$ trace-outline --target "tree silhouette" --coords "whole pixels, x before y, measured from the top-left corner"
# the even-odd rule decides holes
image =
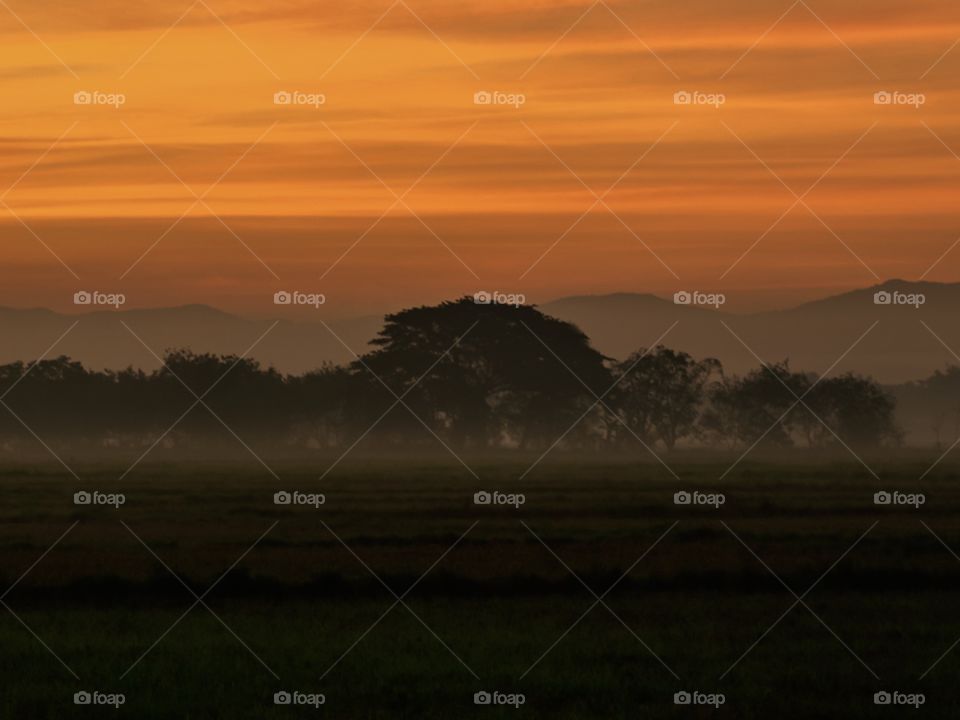
[[[818,416],[817,424],[822,428],[826,423],[834,432],[824,429],[819,433],[821,445],[832,444],[842,439],[844,443],[857,447],[873,447],[883,444],[898,444],[902,437],[894,418],[895,402],[891,395],[885,392],[873,381],[850,372],[839,377],[822,380],[810,393],[810,406]]]
[[[791,372],[787,360],[780,363],[755,369],[742,377],[725,377],[712,388],[709,394],[709,406],[704,415],[703,428],[714,437],[729,444],[761,444],[784,447],[793,444],[793,433],[803,421],[796,403],[797,397],[802,397],[809,385],[809,380],[806,375]]]
[[[704,416],[704,425],[715,437],[733,444],[760,444],[783,447],[794,445],[797,439],[803,439],[808,447],[824,447],[840,443],[869,447],[899,442],[900,434],[894,420],[895,401],[875,381],[849,373],[835,378],[817,380],[810,375],[790,371],[788,361],[753,370],[743,377],[725,378],[709,392],[709,407]]]
[[[650,351],[638,351],[616,366],[615,373],[619,379],[612,402],[616,410],[631,429],[645,440],[659,439],[668,450],[672,450],[680,439],[694,435],[698,430],[705,389],[711,378],[721,374],[720,362],[712,358],[698,362],[688,354],[658,346]]]
[[[387,316],[384,328],[372,343],[377,349],[355,364],[357,372],[371,370],[398,395],[411,391],[406,403],[436,432],[457,445],[489,446],[507,438],[524,448],[542,445],[557,439],[593,401],[585,386],[598,395],[609,386],[611,376],[603,356],[592,348],[586,336],[573,325],[544,315],[534,307],[479,304],[468,297],[436,306],[414,308]]]
[[[902,436],[894,420],[895,399],[874,381],[851,373],[822,380],[791,370],[787,362],[755,369],[741,377],[724,377],[720,363],[659,346],[616,363],[598,353],[578,327],[545,315],[535,307],[481,304],[468,297],[430,307],[415,307],[388,316],[370,351],[346,366],[324,366],[300,376],[285,376],[248,358],[171,349],[158,370],[93,371],[66,357],[0,365],[0,392],[9,411],[0,412],[0,450],[12,453],[38,446],[37,437],[57,447],[91,452],[108,447],[146,449],[163,439],[160,449],[235,450],[238,437],[247,447],[348,448],[363,439],[379,447],[421,447],[437,442],[460,448],[545,448],[594,449],[624,446],[632,434],[672,451],[679,443],[830,447],[840,443],[863,448],[898,443]],[[900,390],[917,413],[934,411],[960,419],[960,369],[952,368]]]
[[[896,398],[900,419],[905,424],[932,430],[933,438],[939,449],[944,442],[948,447],[960,434],[960,366],[952,366],[936,371],[929,377],[919,381],[908,383],[896,389]]]

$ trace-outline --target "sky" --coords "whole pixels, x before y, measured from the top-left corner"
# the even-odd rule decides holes
[[[323,293],[329,317],[369,314],[486,290],[519,293],[536,302],[577,293],[723,291],[731,310],[770,309],[894,278],[960,281],[960,210],[956,201],[960,174],[960,4],[933,0],[663,1],[524,0],[454,3],[444,0],[359,0],[355,2],[204,0],[158,3],[98,2],[95,9],[46,0],[0,1],[0,261],[4,269],[0,305],[74,311],[75,291],[122,293],[133,308],[202,303],[253,316],[275,315],[274,292]]]

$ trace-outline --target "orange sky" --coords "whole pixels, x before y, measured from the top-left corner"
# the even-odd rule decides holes
[[[123,291],[132,307],[201,302],[248,314],[273,315],[272,292],[283,288],[326,293],[331,317],[379,311],[486,289],[522,292],[535,301],[579,292],[723,290],[733,310],[773,307],[891,277],[960,280],[960,250],[947,252],[960,235],[957,189],[960,182],[960,72],[960,4],[927,0],[770,2],[523,0],[463,4],[437,0],[331,2],[208,0],[160,3],[97,2],[97,12],[48,0],[6,0],[0,7],[0,260],[5,270],[0,305],[71,309],[75,290]],[[474,92],[523,93],[522,107],[474,105]],[[876,91],[924,94],[920,107],[875,105]],[[721,107],[676,105],[676,91],[724,94]],[[277,91],[323,94],[320,107],[274,105]],[[73,104],[77,91],[124,94],[121,107]]]

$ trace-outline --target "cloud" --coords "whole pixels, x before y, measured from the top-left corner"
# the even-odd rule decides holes
[[[44,65],[32,65],[8,66],[0,68],[0,81],[11,80],[30,80],[62,77],[64,72],[64,66],[60,64],[46,64]],[[102,70],[104,66],[93,65],[74,65],[73,70],[79,73],[86,72],[96,72]]]
[[[514,278],[596,201],[589,188],[601,193],[626,173],[607,201],[634,231],[700,273],[711,263],[733,262],[794,200],[763,163],[799,193],[829,170],[808,201],[837,232],[869,247],[874,236],[890,258],[912,256],[910,222],[920,235],[948,230],[958,164],[922,121],[959,152],[960,91],[955,88],[960,46],[921,79],[960,34],[960,5],[931,0],[805,1],[769,28],[789,6],[748,0],[606,0],[492,0],[482,3],[406,0],[381,19],[393,0],[343,2],[223,0],[166,4],[104,0],[94,12],[74,4],[36,0],[16,8],[23,20],[83,75],[76,83],[17,22],[0,8],[4,38],[14,50],[0,78],[9,87],[0,126],[0,189],[42,158],[5,200],[53,245],[83,260],[82,237],[105,248],[101,258],[137,256],[194,198],[123,125],[129,125],[197,193],[230,171],[208,199],[258,251],[271,252],[293,272],[314,251],[330,262],[396,201],[387,187],[400,194],[429,170],[405,201],[473,262]],[[407,251],[414,244],[427,266],[417,276],[448,271],[449,252],[399,206],[362,245],[355,262],[381,279],[414,263]],[[602,282],[620,280],[637,242],[622,224],[599,207],[569,236],[547,276],[577,271],[586,257]],[[155,259],[158,276],[181,266],[193,243],[207,259],[237,242],[214,221],[189,217]],[[129,101],[122,110],[73,106],[73,92],[82,89],[126,92]],[[329,100],[322,108],[274,107],[272,93],[282,89],[322,92]],[[877,108],[872,99],[876,90],[923,92],[929,97],[923,108]],[[678,108],[672,94],[680,89],[725,93],[724,108]],[[476,107],[472,95],[480,89],[525,93],[523,108]],[[28,255],[45,263],[43,247],[27,234],[4,251],[14,265]],[[783,223],[795,234],[828,232],[800,208]],[[128,77],[120,74],[155,41],[159,42]],[[231,263],[226,275],[250,260],[241,249]],[[875,130],[847,155],[853,141],[876,122]],[[282,77],[277,79],[248,52],[249,47]],[[76,127],[46,156],[53,141],[76,121]],[[210,10],[250,46],[244,49]],[[251,150],[256,137],[276,123],[264,141]],[[604,250],[617,260],[603,269]],[[190,7],[175,30],[164,33]],[[756,267],[775,259],[761,254]],[[350,48],[379,19],[377,27]]]

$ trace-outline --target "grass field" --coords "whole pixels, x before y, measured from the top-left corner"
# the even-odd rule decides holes
[[[61,718],[115,711],[111,708],[73,706],[73,693],[83,690],[125,694],[119,714],[140,718],[245,718],[327,716],[342,718],[438,718],[527,716],[541,718],[707,717],[886,717],[894,713],[950,718],[959,699],[960,648],[941,657],[960,636],[960,562],[943,543],[960,554],[960,487],[953,467],[944,464],[919,483],[928,459],[870,461],[880,480],[852,461],[778,464],[745,461],[720,481],[729,463],[716,458],[678,457],[670,461],[680,480],[647,462],[574,462],[560,456],[518,481],[530,462],[470,462],[480,481],[457,464],[355,461],[319,482],[316,469],[275,465],[280,481],[260,470],[194,465],[144,466],[118,484],[123,467],[76,467],[81,482],[54,468],[6,468],[0,484],[0,569],[7,608],[0,617],[1,717]],[[874,706],[873,695],[880,690],[925,693],[920,710]],[[473,493],[482,489],[524,493],[527,502],[518,508],[473,505]],[[874,506],[873,493],[883,489],[925,493],[921,508]],[[724,493],[721,508],[674,505],[673,493],[681,489]],[[273,505],[278,489],[325,493],[321,508]],[[724,694],[722,708],[675,706],[672,696],[682,690]],[[523,707],[474,706],[473,693],[483,690],[524,694]],[[73,505],[74,491],[123,492],[121,508]],[[274,706],[275,691],[324,694],[321,708]]]

